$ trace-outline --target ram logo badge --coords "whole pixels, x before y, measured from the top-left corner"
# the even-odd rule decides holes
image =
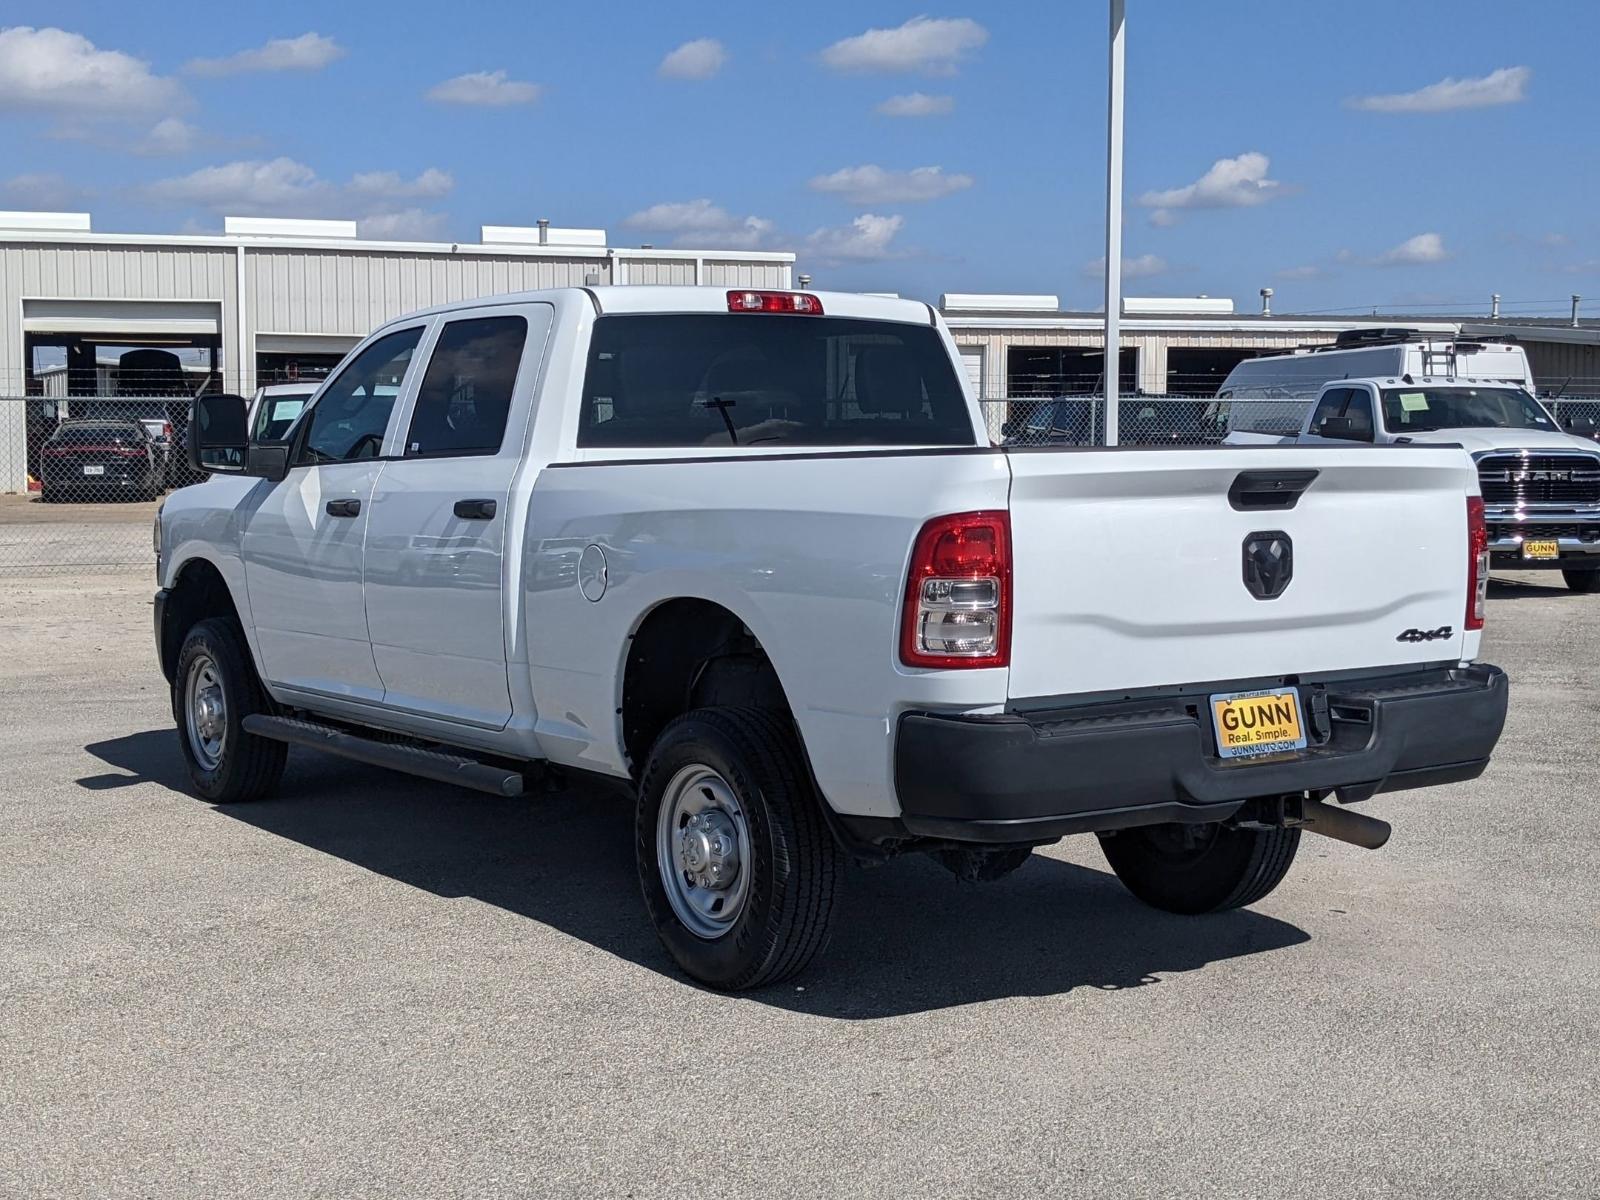
[[[1293,547],[1289,535],[1281,531],[1253,532],[1243,541],[1243,582],[1252,595],[1261,600],[1271,600],[1283,594],[1293,577]]]
[[[1396,640],[1403,643],[1416,643],[1429,642],[1448,639],[1453,636],[1453,626],[1445,625],[1432,630],[1421,630],[1414,628],[1408,629],[1398,635]]]

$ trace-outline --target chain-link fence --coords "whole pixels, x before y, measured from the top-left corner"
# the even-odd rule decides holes
[[[1129,381],[1118,402],[1118,444],[1125,446],[1203,446],[1220,444],[1234,433],[1289,438],[1300,432],[1314,399],[1303,387],[1263,388],[1281,395],[1220,399],[1213,395],[1217,381],[1213,375],[1191,379],[1169,375],[1161,394],[1143,393]],[[1089,388],[1098,388],[1098,378],[1052,380],[1061,390],[1052,394],[1037,382],[1023,379],[997,395],[985,394],[981,400],[987,435],[994,445],[1032,447],[1105,445],[1107,401]],[[1600,442],[1600,379],[1572,382],[1559,394],[1546,394],[1540,397],[1563,430]]]
[[[0,575],[126,566],[148,567],[152,560],[150,525],[159,496],[198,480],[184,452],[191,403],[187,395],[135,395],[142,381],[128,381],[109,393],[68,395],[64,379],[57,395],[36,394],[0,395]],[[1301,427],[1309,398],[1222,399],[1192,394],[1143,395],[1131,388],[1119,401],[1119,443],[1126,446],[1203,446],[1220,444],[1234,432],[1289,436]],[[995,446],[1044,447],[1096,446],[1105,441],[1105,398],[1090,394],[1042,395],[1029,385],[1025,394],[986,397],[982,402],[987,432]],[[1543,397],[1562,428],[1600,443],[1600,381],[1574,381],[1558,396]],[[1212,380],[1176,381],[1197,387]]]

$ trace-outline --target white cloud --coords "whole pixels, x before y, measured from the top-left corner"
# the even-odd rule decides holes
[[[21,26],[0,30],[0,110],[34,110],[91,115],[143,115],[182,104],[186,99],[177,82],[152,74],[146,62],[119,51],[99,49],[84,36],[59,29]]]
[[[391,201],[404,198],[436,198],[450,191],[454,184],[450,174],[431,167],[408,181],[393,171],[359,173],[343,185],[320,178],[311,167],[284,156],[269,160],[245,160],[205,167],[188,174],[155,182],[144,189],[145,198],[156,204],[193,207],[235,215],[348,216],[373,218],[392,214]]]
[[[658,203],[631,215],[622,222],[625,227],[668,234],[680,245],[695,244],[730,249],[752,249],[764,245],[773,234],[775,224],[770,220],[755,216],[736,216],[704,197],[690,201]]]
[[[1378,256],[1374,261],[1376,265],[1391,266],[1432,264],[1446,260],[1449,256],[1440,233],[1428,232],[1414,236]]]
[[[167,117],[156,123],[144,137],[131,144],[130,149],[136,154],[154,157],[186,154],[195,149],[199,139],[199,131],[192,125],[176,117]]]
[[[954,97],[947,95],[930,95],[919,91],[892,96],[877,105],[875,111],[881,115],[900,118],[920,118],[946,115],[953,111],[955,106]]]
[[[70,209],[84,200],[86,193],[56,172],[30,172],[14,176],[0,183],[0,196],[9,204],[24,210],[57,210]]]
[[[311,31],[297,37],[272,39],[260,47],[217,58],[196,58],[186,64],[184,70],[191,75],[214,77],[249,72],[305,71],[319,70],[345,55],[346,51],[333,39]]]
[[[919,167],[908,171],[887,170],[875,164],[866,165],[842,168],[832,173],[814,178],[808,183],[811,190],[840,196],[855,204],[864,205],[927,201],[944,197],[972,186],[974,180],[969,174],[946,174],[940,166]]]
[[[1219,159],[1194,183],[1171,189],[1149,191],[1139,197],[1138,204],[1158,210],[1159,216],[1153,213],[1152,220],[1158,224],[1171,224],[1169,210],[1189,208],[1247,207],[1263,204],[1284,193],[1283,184],[1267,177],[1271,161],[1264,153],[1251,151],[1232,158]]]
[[[442,240],[442,230],[445,219],[444,214],[413,207],[398,211],[373,214],[358,220],[358,235],[364,238],[389,240],[432,241]]]
[[[1154,254],[1146,254],[1135,257],[1124,257],[1122,261],[1122,277],[1126,280],[1146,278],[1165,273],[1170,269],[1166,260]],[[1101,256],[1083,265],[1082,272],[1086,278],[1103,279],[1105,275],[1106,256]]]
[[[443,103],[496,107],[532,103],[539,98],[543,90],[540,84],[508,79],[506,70],[497,70],[490,72],[475,72],[461,75],[435,85],[425,93],[427,99]]]
[[[448,172],[430,167],[409,181],[394,171],[384,171],[357,173],[350,180],[349,189],[354,192],[389,198],[410,197],[436,198],[448,194],[454,187],[454,179]]]
[[[1346,102],[1349,107],[1365,111],[1392,113],[1435,113],[1509,104],[1524,101],[1527,85],[1533,73],[1526,65],[1498,69],[1483,77],[1457,79],[1447,78],[1412,92],[1354,97]]]
[[[863,213],[854,219],[849,226],[818,229],[806,238],[806,248],[822,262],[873,261],[897,256],[890,245],[904,224],[904,218],[899,215],[883,216]]]
[[[952,74],[963,57],[987,43],[989,34],[983,26],[970,18],[932,18],[919,15],[894,28],[873,28],[864,33],[835,42],[821,52],[822,62],[833,70],[855,72],[923,72],[931,74]]]
[[[1165,228],[1177,224],[1178,216],[1166,208],[1157,208],[1149,215],[1149,223],[1153,226]]]
[[[722,42],[712,38],[699,38],[685,43],[668,53],[659,65],[657,72],[660,77],[687,80],[705,80],[717,74],[726,62],[728,55]]]
[[[1324,278],[1328,273],[1324,268],[1314,265],[1302,265],[1281,269],[1276,272],[1276,278],[1287,281],[1308,280]]]

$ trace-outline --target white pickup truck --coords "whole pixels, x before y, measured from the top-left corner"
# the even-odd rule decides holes
[[[1256,902],[1284,877],[1304,830],[1376,847],[1389,826],[1343,806],[1384,791],[1471,779],[1483,771],[1504,723],[1508,682],[1478,655],[1486,568],[1476,478],[1461,451],[1415,446],[1032,451],[991,447],[939,314],[918,302],[829,293],[626,287],[564,289],[465,302],[389,322],[354,351],[277,441],[251,437],[239,397],[202,397],[188,453],[213,478],[170,497],[157,519],[156,639],[195,789],[216,803],[257,799],[276,787],[291,743],[510,796],[544,769],[591,771],[636,787],[636,852],[645,905],[668,951],[696,979],[727,989],[767,984],[801,969],[823,945],[843,861],[928,850],[968,880],[999,876],[1063,834],[1097,832],[1113,869],[1140,899],[1172,911],[1199,913]]]
[[[1227,444],[1296,444],[1459,445],[1469,452],[1476,465],[1484,504],[1492,566],[1520,569],[1560,569],[1572,591],[1600,594],[1600,445],[1563,431],[1547,410],[1523,388],[1509,384],[1404,376],[1397,378],[1341,378],[1324,383],[1294,434],[1235,432],[1228,435]]]

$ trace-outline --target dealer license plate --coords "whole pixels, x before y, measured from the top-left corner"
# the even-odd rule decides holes
[[[1211,695],[1210,700],[1219,755],[1224,758],[1253,757],[1303,749],[1307,743],[1302,721],[1298,693],[1292,688]]]
[[[104,465],[86,465],[81,469],[84,476],[99,476],[104,475],[105,469]]]
[[[1522,555],[1523,559],[1542,560],[1558,559],[1560,555],[1559,542],[1552,539],[1546,540],[1525,540],[1522,545]]]

